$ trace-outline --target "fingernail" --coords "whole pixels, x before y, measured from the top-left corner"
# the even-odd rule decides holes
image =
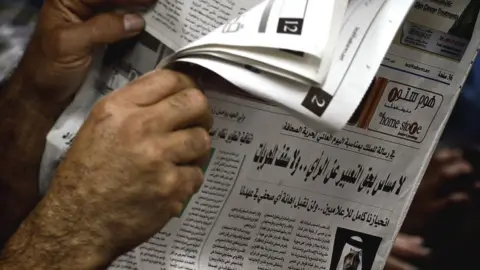
[[[124,15],[124,27],[126,32],[138,32],[144,29],[145,24],[144,19],[140,16],[136,14],[128,14]]]

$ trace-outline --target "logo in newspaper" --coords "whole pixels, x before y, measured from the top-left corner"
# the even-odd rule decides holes
[[[332,96],[321,89],[320,88],[312,87],[308,93],[302,104],[302,106],[303,106],[318,116],[321,117],[327,108],[330,103],[332,99]]]
[[[384,86],[383,93],[371,118],[368,129],[377,132],[419,143],[423,141],[428,132],[431,125],[443,101],[443,95],[408,85],[393,81],[388,81]]]

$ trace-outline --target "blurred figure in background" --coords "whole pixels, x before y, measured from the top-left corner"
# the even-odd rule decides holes
[[[433,157],[418,189],[402,228],[402,232],[398,235],[390,256],[388,259],[386,270],[394,270],[429,269],[429,265],[432,253],[431,248],[425,237],[429,235],[429,230],[436,226],[436,222],[443,211],[453,208],[463,207],[472,199],[466,190],[447,189],[454,181],[467,182],[462,177],[469,175],[473,172],[473,168],[469,162],[463,158],[463,152],[457,149],[449,149],[445,148],[437,151]],[[478,182],[471,182],[470,190],[478,187]],[[460,183],[466,186],[470,183]]]
[[[462,157],[471,167],[469,173],[456,176],[443,187],[439,194],[454,193],[462,193],[467,195],[468,200],[461,204],[453,205],[444,209],[425,226],[425,241],[433,250],[431,261],[428,269],[436,269],[440,270],[447,269],[478,269],[477,263],[480,252],[478,245],[480,238],[480,214],[480,207],[478,181],[480,177],[480,153],[479,149],[480,141],[480,59],[477,58],[466,81],[445,131],[439,149],[451,148],[458,149],[462,152]]]
[[[477,229],[480,225],[480,204],[478,198],[480,172],[480,65],[480,60],[477,58],[467,79],[438,146],[421,183],[387,263],[385,270],[431,269],[439,270],[462,269],[479,269],[476,262],[480,252],[477,244],[480,240],[480,233]]]

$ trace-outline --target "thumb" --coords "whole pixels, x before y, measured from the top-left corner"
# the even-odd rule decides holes
[[[66,43],[70,44],[65,49],[76,55],[89,55],[97,45],[105,45],[117,42],[134,36],[140,33],[145,28],[145,22],[141,16],[136,14],[121,14],[112,12],[98,15],[83,23],[75,25],[72,29],[68,29],[68,37]]]

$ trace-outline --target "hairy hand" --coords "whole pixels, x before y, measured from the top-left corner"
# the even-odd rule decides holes
[[[46,0],[41,10],[36,29],[21,61],[12,76],[0,91],[0,147],[2,154],[0,160],[0,195],[2,202],[0,209],[0,248],[18,227],[21,222],[31,211],[38,201],[38,174],[41,158],[45,144],[45,137],[57,118],[68,103],[85,78],[92,60],[92,53],[95,47],[104,45],[133,36],[141,32],[144,27],[144,20],[139,15],[116,12],[113,9],[129,9],[141,5],[147,5],[156,0]]]
[[[65,159],[59,167],[50,190],[13,239],[10,247],[15,246],[16,240],[22,239],[22,232],[31,231],[29,245],[42,260],[53,256],[58,261],[80,260],[84,265],[91,257],[95,264],[107,264],[117,256],[147,240],[170,220],[181,212],[187,199],[199,189],[203,181],[202,162],[209,152],[211,143],[208,131],[211,127],[212,119],[206,97],[194,85],[190,79],[180,73],[156,70],[107,96],[94,107],[91,114],[79,132]],[[69,262],[74,265],[80,262]]]
[[[78,89],[85,78],[92,60],[92,53],[95,47],[112,43],[135,36],[144,29],[144,21],[139,15],[116,11],[114,9],[128,9],[139,6],[152,4],[155,0],[46,0],[39,17],[36,30],[19,67],[19,72],[23,79],[24,88],[39,90],[42,97],[57,100],[63,100],[70,96]]]

